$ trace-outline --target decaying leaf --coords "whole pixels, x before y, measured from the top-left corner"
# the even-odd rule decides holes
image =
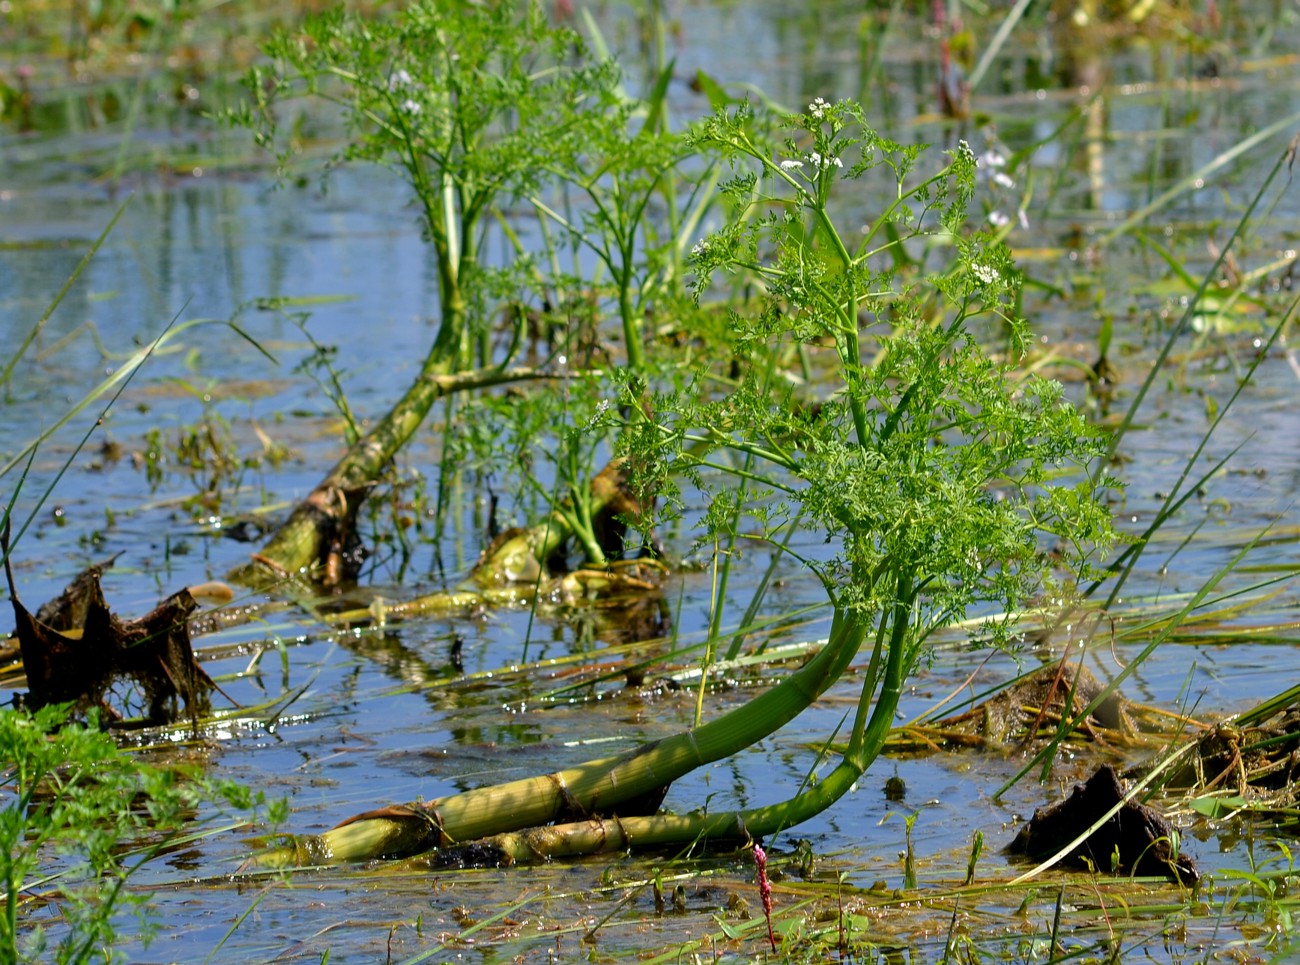
[[[198,605],[186,588],[162,601],[154,610],[139,619],[123,621],[113,614],[104,600],[100,580],[104,565],[87,567],[60,595],[33,615],[20,601],[8,555],[8,528],[1,541],[6,554],[5,569],[15,615],[15,627],[28,684],[27,704],[34,709],[53,703],[71,703],[81,712],[98,706],[113,720],[123,716],[107,699],[117,682],[130,679],[139,687],[145,702],[145,719],[152,724],[174,723],[183,709],[192,722],[210,709],[209,694],[215,685],[195,660],[189,637],[188,618]]]

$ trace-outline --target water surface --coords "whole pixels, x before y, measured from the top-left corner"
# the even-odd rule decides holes
[[[337,174],[323,193],[315,181],[278,188],[255,152],[190,108],[153,105],[139,117],[0,134],[0,339],[17,347],[118,209],[122,218],[36,339],[7,389],[0,452],[10,456],[173,319],[234,319],[275,358],[274,364],[219,324],[188,331],[142,369],[77,455],[72,447],[100,413],[88,412],[41,449],[18,495],[16,471],[3,479],[18,520],[33,519],[14,556],[21,594],[30,606],[52,596],[84,564],[120,553],[104,583],[115,610],[134,615],[179,586],[222,576],[254,547],[220,535],[232,518],[279,519],[342,451],[343,424],[317,384],[298,368],[312,345],[292,319],[254,304],[271,297],[310,298],[307,332],[328,347],[354,412],[380,414],[414,372],[434,331],[436,280],[406,193],[389,172],[355,167]],[[1036,287],[1026,305],[1045,348],[1091,362],[1102,313],[1113,314],[1121,382],[1111,412],[1121,412],[1189,292],[1171,286],[1168,265],[1127,236],[1101,247],[1103,232],[1300,103],[1300,29],[1285,17],[1266,33],[1244,4],[1206,44],[1180,41],[1171,31],[1028,29],[1006,48],[972,102],[975,120],[945,123],[936,108],[937,46],[932,30],[904,14],[875,21],[881,47],[850,4],[793,15],[785,4],[690,3],[672,11],[673,107],[683,122],[708,110],[686,82],[700,68],[727,86],[757,85],[782,104],[859,94],[890,137],[951,147],[963,136],[979,151],[1032,151],[1017,187],[1033,186],[1025,227],[1010,235]],[[249,705],[303,689],[277,716],[260,712],[209,736],[197,753],[215,773],[290,799],[292,831],[320,831],[359,811],[547,770],[678,731],[692,719],[691,692],[603,685],[551,701],[562,668],[505,669],[615,642],[608,632],[507,611],[344,633],[288,616],[201,640],[231,696]],[[228,832],[147,871],[164,926],[148,960],[194,960],[215,948],[240,913],[260,902],[216,956],[221,960],[372,960],[418,953],[461,927],[459,907],[484,917],[513,896],[556,895],[538,919],[599,920],[615,901],[596,892],[609,860],[462,876],[350,868],[268,883],[227,880],[252,845]],[[1194,592],[1266,526],[1275,527],[1225,589],[1296,568],[1300,437],[1294,350],[1280,342],[1209,447],[1209,461],[1242,447],[1166,529],[1123,594],[1129,601]],[[1000,849],[1047,792],[1026,780],[997,802],[991,796],[1022,762],[992,754],[881,760],[842,803],[775,843],[778,855],[802,838],[852,885],[900,881],[905,814],[919,811],[911,839],[926,876],[959,879],[974,830],[986,834],[985,871],[1005,872]],[[1179,365],[1156,383],[1115,470],[1128,485],[1116,512],[1136,532],[1156,510],[1207,426],[1207,399],[1224,405],[1270,320],[1261,311],[1232,317],[1226,329],[1179,339]],[[1267,645],[1213,637],[1162,647],[1123,688],[1132,699],[1207,716],[1242,709],[1297,678],[1297,591],[1288,585],[1271,605],[1231,623],[1278,625]],[[744,807],[788,796],[804,778],[814,746],[837,728],[855,692],[850,678],[774,738],[676,783],[667,807]],[[1289,130],[1221,168],[1148,219],[1147,228],[1202,272],[1293,132]],[[399,597],[458,581],[482,547],[484,489],[462,479],[443,545],[418,544],[406,565],[381,552],[352,595]],[[152,485],[145,471],[153,429],[170,439],[205,419],[223,428],[250,465],[209,497],[211,478],[170,468]],[[590,952],[667,945],[705,927],[726,890],[693,892],[688,919],[656,923],[644,893],[614,918]],[[918,678],[901,711],[917,715],[973,673],[977,689],[1015,673],[1015,660],[973,653],[956,634]],[[1247,269],[1293,252],[1300,196],[1290,188],[1256,222],[1239,255]],[[698,639],[707,623],[710,579],[690,573],[673,577],[667,589],[680,639]],[[436,415],[397,468],[402,477],[436,481],[442,441]],[[524,909],[517,939],[493,930],[503,952],[578,954],[577,936],[534,934]],[[1191,848],[1207,870],[1246,866],[1247,851],[1193,825]],[[774,615],[821,599],[818,585],[791,564],[765,610]],[[768,557],[753,551],[742,559],[725,602],[737,620]],[[1087,647],[1101,676],[1115,675],[1140,646],[1093,638]],[[635,57],[638,33],[625,10],[596,11],[609,40]],[[774,644],[824,637],[825,612],[774,634]],[[460,638],[465,670],[494,676],[446,686],[453,638]],[[710,696],[710,713],[735,705],[758,680]],[[1084,776],[1094,756],[1059,764],[1056,785]],[[868,219],[877,200],[845,192],[845,212]],[[655,858],[613,862],[616,874],[643,875],[657,864]],[[714,859],[729,881],[750,876],[742,857]],[[42,64],[38,99],[59,102],[52,67]],[[895,773],[908,784],[904,802],[886,802],[884,780]],[[213,111],[234,89],[213,83],[199,105]],[[283,462],[267,461],[263,437],[288,450]],[[72,455],[69,467],[42,505],[36,500]],[[990,210],[1013,199],[988,193]],[[1080,643],[1068,634],[1051,653]]]

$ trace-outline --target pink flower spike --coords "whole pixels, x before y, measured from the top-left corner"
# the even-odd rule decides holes
[[[772,899],[770,882],[767,875],[766,866],[767,857],[761,845],[755,844],[753,849],[754,861],[756,866],[760,897],[767,925],[769,941],[773,952],[777,952],[777,944],[774,933],[772,921]]]

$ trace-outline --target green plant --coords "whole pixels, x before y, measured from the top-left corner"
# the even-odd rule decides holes
[[[538,198],[532,199],[539,212],[564,227],[575,247],[587,247],[610,277],[615,316],[619,319],[626,351],[626,368],[639,375],[646,369],[645,320],[654,313],[670,311],[682,301],[684,264],[689,238],[713,202],[718,175],[703,158],[703,170],[695,172],[682,214],[678,208],[679,170],[691,153],[681,136],[659,128],[664,112],[671,65],[661,76],[644,103],[628,99],[609,105],[600,125],[582,129],[555,154],[547,169],[560,184],[575,188],[583,194],[576,205],[581,216],[567,216]]]
[[[751,135],[751,112],[720,113],[698,128],[694,141],[752,166],[723,187],[746,214],[752,205],[762,216],[742,219],[696,246],[701,295],[718,272],[755,276],[767,293],[757,314],[732,314],[739,350],[753,361],[735,392],[676,406],[667,398],[655,400],[657,429],[675,445],[652,439],[637,454],[646,462],[665,460],[713,498],[704,539],[736,531],[738,513],[774,542],[798,516],[819,526],[839,553],[806,562],[820,577],[837,614],[874,640],[871,686],[864,688],[863,709],[878,681],[886,694],[911,672],[929,634],[980,604],[996,604],[1011,614],[1044,591],[1068,595],[1074,575],[1091,573],[1093,552],[1111,541],[1110,520],[1083,468],[1101,452],[1101,440],[1063,398],[1059,384],[1020,376],[1009,362],[991,359],[975,337],[982,318],[1011,331],[1014,346],[1025,344],[1026,322],[1015,313],[1017,277],[1001,244],[964,223],[976,162],[964,143],[938,173],[916,178],[919,149],[899,147],[872,132],[855,104],[818,101],[790,121],[795,128],[777,157]],[[892,180],[892,199],[851,248],[832,218],[831,188],[842,177]],[[828,375],[814,398],[771,379],[763,360],[793,344],[818,354]],[[949,264],[925,277],[903,275],[899,251],[927,246],[950,251]],[[1050,472],[1068,462],[1077,466],[1074,481],[1050,481]],[[1059,580],[1045,555],[1049,541],[1063,554]],[[731,498],[746,481],[757,489],[746,505]],[[1007,621],[988,626],[993,641],[1006,640]],[[698,472],[714,468],[720,483]]]
[[[393,167],[410,185],[437,262],[442,322],[427,360],[444,370],[469,367],[486,306],[476,302],[486,283],[480,264],[485,222],[496,206],[537,187],[561,150],[556,145],[598,129],[598,119],[616,99],[617,68],[611,63],[593,63],[582,58],[580,39],[571,31],[550,27],[538,4],[531,5],[521,18],[510,4],[466,4],[445,0],[421,0],[392,17],[372,19],[338,9],[307,19],[301,30],[277,32],[265,46],[272,63],[252,69],[245,82],[253,102],[232,115],[237,122],[253,129],[260,144],[275,150],[284,166],[301,146],[300,129],[283,125],[277,115],[287,101],[307,96],[339,106],[347,129],[347,142],[326,167],[345,161],[366,161]]]
[[[683,382],[646,393],[635,378],[622,382],[620,451],[641,492],[661,499],[660,517],[700,502],[710,505],[695,529],[699,543],[721,542],[739,533],[780,544],[790,525],[816,525],[830,548],[824,558],[797,557],[820,578],[834,612],[829,640],[805,666],[738,709],[625,756],[360,818],[270,860],[351,859],[438,847],[490,835],[499,860],[771,834],[801,822],[832,804],[855,783],[881,750],[906,680],[926,652],[931,634],[980,606],[1008,615],[987,620],[983,639],[1008,642],[1016,611],[1040,599],[1071,596],[1077,577],[1092,574],[1092,555],[1112,540],[1110,519],[1087,467],[1105,448],[1055,383],[1022,374],[983,350],[974,327],[989,318],[1023,345],[1027,326],[1014,312],[1016,277],[1003,246],[965,222],[977,161],[964,143],[934,174],[915,176],[921,150],[893,145],[868,128],[857,104],[817,102],[787,121],[792,133],[777,154],[755,137],[750,108],[720,112],[697,128],[690,139],[698,151],[719,151],[741,170],[722,190],[735,203],[732,223],[694,247],[701,297],[716,273],[744,275],[765,292],[756,310],[730,313],[739,377],[722,381],[703,363]],[[864,647],[870,654],[847,746],[837,767],[784,801],[743,811],[626,816],[619,807],[701,765],[740,751],[785,724],[839,678]],[[830,211],[831,188],[840,174],[889,179],[892,199],[851,249]],[[776,376],[791,346],[810,352],[822,378],[803,390]],[[915,260],[895,256],[903,246],[949,251],[948,264],[929,275],[902,274]],[[621,815],[618,823],[585,822],[515,834],[510,831],[598,810]]]
[[[149,939],[150,919],[144,896],[126,890],[127,878],[163,849],[187,819],[200,798],[197,786],[181,782],[174,771],[147,765],[125,752],[92,721],[85,725],[66,723],[66,708],[52,705],[31,714],[23,710],[0,710],[0,758],[7,762],[0,784],[5,793],[5,808],[0,813],[0,873],[5,889],[4,915],[0,915],[0,960],[78,962],[96,959],[114,960],[113,946],[121,912],[130,909],[139,917],[142,939]],[[42,918],[57,924],[57,931],[41,925]],[[46,907],[57,908],[57,914],[44,914]]]
[[[300,31],[280,31],[264,47],[272,62],[249,73],[246,84],[253,101],[229,115],[254,131],[260,143],[275,150],[285,166],[302,145],[302,128],[280,122],[284,104],[300,96],[336,106],[346,129],[346,142],[324,169],[348,160],[378,163],[394,169],[409,183],[438,267],[441,319],[417,378],[384,418],[376,421],[259,554],[275,577],[317,566],[334,581],[327,547],[352,530],[358,503],[423,420],[435,400],[460,391],[544,376],[536,370],[508,370],[530,316],[524,300],[534,294],[545,317],[557,307],[548,303],[555,284],[542,281],[526,253],[506,268],[487,268],[483,254],[491,217],[523,251],[501,209],[515,198],[536,198],[558,179],[581,185],[593,199],[617,197],[627,159],[620,154],[590,177],[579,170],[609,127],[626,125],[632,110],[620,91],[618,68],[612,61],[588,58],[576,33],[549,25],[536,3],[521,16],[508,4],[471,5],[442,0],[422,0],[387,18],[372,19],[338,10],[309,19]],[[662,170],[627,178],[640,192],[633,203],[611,203],[612,220],[597,226],[602,233],[627,228],[607,245],[632,366],[640,365],[639,313],[648,307],[631,289],[641,269],[631,250]],[[502,354],[493,349],[493,321],[503,304],[515,326],[512,340]],[[631,145],[652,144],[655,163],[671,165],[676,155],[649,134]],[[265,580],[267,572],[245,567],[231,576],[239,580]],[[588,552],[597,544],[588,527],[578,535]],[[559,352],[553,360],[563,371],[568,357]],[[600,241],[585,236],[582,242],[600,251]],[[581,499],[570,502],[581,517]],[[587,492],[585,478],[575,491]]]

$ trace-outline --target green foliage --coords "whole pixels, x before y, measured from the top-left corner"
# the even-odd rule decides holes
[[[537,190],[562,159],[574,159],[619,102],[617,66],[588,60],[575,32],[549,26],[539,6],[532,5],[521,19],[510,4],[467,4],[449,0],[419,0],[389,19],[371,19],[337,8],[308,20],[300,31],[280,31],[265,46],[271,65],[254,69],[245,80],[254,102],[236,112],[233,119],[253,129],[260,144],[274,149],[284,165],[303,146],[301,129],[280,124],[276,105],[300,96],[321,99],[339,106],[347,141],[325,168],[354,159],[393,167],[410,183],[439,266],[443,322],[434,350],[439,357],[465,366],[474,340],[468,323],[491,315],[481,303],[471,317],[467,310],[483,284],[479,265],[484,219],[499,203]]]
[[[133,937],[147,944],[154,928],[146,895],[126,889],[129,877],[179,838],[202,802],[236,812],[261,812],[272,827],[286,819],[288,809],[285,801],[268,802],[262,794],[229,782],[209,782],[196,773],[152,765],[119,748],[111,736],[101,731],[93,717],[85,725],[69,722],[67,706],[49,705],[35,712],[6,708],[0,711],[0,759],[6,763],[0,782],[5,807],[0,812],[0,876],[6,895],[0,922],[0,962],[72,962],[122,960],[114,948],[124,912],[133,911],[139,923]]]
[[[681,299],[687,232],[695,230],[713,202],[715,179],[705,163],[685,183],[678,175],[692,152],[665,123],[670,64],[642,101],[626,96],[616,62],[591,56],[573,30],[551,26],[535,3],[521,15],[512,4],[467,4],[445,0],[419,0],[390,17],[372,18],[338,9],[308,19],[300,30],[278,32],[263,46],[271,61],[245,78],[252,100],[229,116],[254,131],[257,142],[274,151],[286,173],[295,154],[311,149],[305,122],[282,119],[285,105],[300,97],[336,105],[346,136],[322,170],[353,160],[392,167],[409,183],[438,264],[443,322],[431,356],[453,367],[466,367],[477,348],[479,365],[490,364],[488,323],[502,304],[528,298],[548,323],[582,322],[588,301],[618,319],[630,369],[644,369],[644,319],[653,311],[668,313]],[[527,199],[538,213],[544,251],[517,234],[518,224],[501,210],[515,199]],[[491,216],[514,247],[513,265],[490,267],[483,256]],[[594,273],[581,264],[588,253],[598,261]],[[560,262],[567,252],[576,270],[564,272]]]
[[[1020,279],[998,237],[967,225],[978,162],[964,142],[934,171],[921,147],[896,145],[867,126],[859,104],[815,99],[774,144],[769,120],[749,108],[723,109],[681,138],[663,124],[667,66],[643,106],[624,97],[614,65],[589,61],[574,34],[547,26],[535,6],[520,20],[510,5],[420,0],[388,19],[372,20],[337,11],[312,19],[301,33],[281,33],[266,47],[273,64],[248,78],[256,103],[238,117],[286,157],[292,147],[273,110],[288,97],[308,95],[339,105],[348,139],[333,161],[363,160],[397,168],[413,188],[439,266],[443,319],[425,370],[497,362],[488,325],[504,302],[515,327],[508,359],[533,320],[564,380],[558,387],[484,404],[509,431],[472,430],[447,444],[444,465],[506,466],[539,503],[560,514],[592,563],[606,562],[594,529],[588,486],[611,436],[644,507],[659,499],[659,518],[704,504],[696,541],[728,549],[753,533],[784,546],[795,526],[819,529],[829,549],[803,561],[819,576],[836,611],[827,660],[813,663],[821,689],[867,645],[873,649],[848,749],[834,775],[792,801],[778,824],[802,821],[847,789],[882,747],[902,686],[932,632],[978,608],[1014,615],[1045,593],[1065,597],[1114,535],[1088,469],[1105,448],[1056,384],[1016,371],[1028,329],[1018,312]],[[862,182],[888,199],[860,233],[837,226],[830,205],[840,179]],[[489,214],[515,249],[514,271],[487,272],[479,261]],[[731,210],[727,225],[686,252],[686,241],[713,202],[715,189]],[[540,253],[501,208],[509,199],[526,199],[539,215]],[[622,322],[625,365],[602,344],[606,313]],[[689,320],[664,330],[677,338],[646,339],[646,321],[663,310]],[[723,311],[704,303],[724,277],[737,286]],[[695,303],[682,311],[684,260],[696,270]],[[983,325],[1014,352],[994,356],[980,340]],[[991,640],[1006,641],[1012,616],[988,628]],[[571,366],[599,358],[614,364],[576,374]],[[707,351],[690,320],[709,330]]]
[[[935,629],[984,602],[1013,613],[1057,582],[1054,567],[1068,575],[1060,594],[1112,538],[1109,518],[1084,470],[1103,450],[1103,442],[1065,399],[1060,384],[1016,373],[1016,358],[994,358],[977,340],[977,325],[990,319],[1024,345],[1026,324],[1015,312],[1018,279],[1005,248],[989,234],[966,228],[966,206],[972,195],[977,160],[963,142],[938,172],[922,176],[920,150],[896,146],[867,127],[857,104],[818,101],[787,121],[792,135],[775,151],[756,135],[750,107],[720,112],[696,127],[691,139],[698,150],[721,150],[738,172],[723,189],[737,204],[731,224],[695,245],[696,296],[703,299],[718,276],[748,277],[764,291],[754,310],[731,313],[737,351],[750,362],[733,392],[708,394],[702,368],[691,393],[664,392],[654,400],[655,427],[625,440],[636,464],[655,468],[658,481],[685,476],[713,502],[701,541],[741,525],[734,514],[743,509],[773,541],[795,517],[818,524],[833,550],[826,560],[809,560],[836,606],[874,620],[882,637],[900,631],[910,654]],[[866,228],[854,248],[831,218],[829,199],[835,181],[868,178],[891,182],[893,199]],[[825,377],[811,385],[773,376],[775,359],[793,347],[818,359]],[[949,264],[926,275],[904,274],[897,250],[940,246],[950,252]],[[758,481],[746,505],[737,506],[736,476]],[[1052,481],[1073,466],[1067,482]]]
[[[624,367],[644,378],[647,318],[678,318],[688,297],[683,282],[686,241],[712,204],[714,179],[705,164],[690,183],[677,177],[692,152],[664,123],[670,68],[665,69],[643,102],[626,96],[616,62],[590,56],[576,32],[549,24],[536,4],[522,13],[511,4],[466,4],[444,0],[420,0],[387,17],[373,18],[337,9],[309,19],[300,30],[278,32],[263,46],[271,61],[245,78],[252,101],[230,115],[277,155],[285,172],[296,154],[311,150],[306,127],[283,116],[285,105],[300,97],[334,105],[346,136],[323,170],[355,160],[394,168],[410,186],[438,267],[442,318],[424,370],[443,372],[509,362],[528,330],[546,340],[550,363],[564,374],[613,362],[607,320],[614,319],[624,344]],[[594,420],[597,401],[618,397],[607,375],[594,374],[573,389],[514,395],[508,402],[509,424],[541,426],[543,447],[535,427],[523,434],[528,446],[504,444],[494,436],[448,440],[448,469],[459,463],[514,472],[537,494],[573,508],[575,529],[589,561],[605,563],[585,508],[591,477],[608,456],[609,420]],[[525,199],[537,213],[540,239],[519,237],[519,219],[506,216],[505,204]],[[555,454],[556,485],[543,495],[529,466],[535,451]],[[484,254],[491,226],[513,246],[513,263],[493,266]],[[508,347],[493,346],[493,323],[503,308],[515,331]],[[327,374],[326,392],[338,403],[345,398],[336,373],[319,349],[315,361]],[[473,434],[472,424],[461,418],[455,432]]]
[[[575,250],[585,248],[597,257],[601,271],[608,271],[615,316],[621,320],[628,368],[639,373],[645,368],[643,321],[652,311],[673,311],[685,294],[682,281],[688,229],[693,229],[713,203],[715,178],[706,159],[688,182],[689,190],[682,191],[678,175],[692,153],[681,136],[661,126],[669,67],[645,103],[625,99],[608,105],[598,124],[583,129],[555,152],[548,169],[562,188],[576,188],[582,193],[580,212],[577,218],[560,213],[561,204],[534,199],[538,211],[562,226]]]
[[[151,767],[120,751],[111,737],[90,725],[65,724],[66,709],[49,705],[33,714],[11,709],[0,710],[0,758],[7,762],[3,780],[6,807],[0,814],[0,872],[7,895],[4,914],[0,916],[0,960],[78,962],[94,959],[111,960],[116,917],[125,909],[133,909],[141,919],[143,937],[148,938],[145,898],[123,890],[127,877],[161,848],[168,832],[178,828],[199,798],[194,787],[180,784],[174,771]],[[29,921],[60,921],[57,938],[52,938],[40,924],[30,925]],[[41,911],[50,903],[57,907],[57,916]]]

